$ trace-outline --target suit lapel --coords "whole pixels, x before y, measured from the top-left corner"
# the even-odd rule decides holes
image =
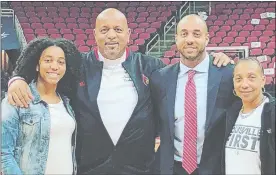
[[[222,75],[220,71],[218,70],[221,69],[213,65],[211,57],[210,56],[209,73],[208,77],[207,96],[207,110],[206,121],[205,130],[207,131],[213,122],[213,121],[217,121],[215,117],[220,117],[217,115],[213,115],[214,110],[218,93],[219,88]]]
[[[167,109],[168,120],[172,142],[174,139],[174,132],[175,112],[175,101],[176,93],[177,81],[179,70],[180,63],[178,63],[174,65],[169,70],[166,75],[166,79],[164,80],[167,80],[166,87]]]

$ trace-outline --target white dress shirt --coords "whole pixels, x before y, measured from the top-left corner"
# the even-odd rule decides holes
[[[188,70],[195,70],[196,72],[194,78],[196,89],[197,111],[197,163],[199,164],[200,162],[203,146],[205,135],[205,126],[207,110],[207,90],[208,80],[209,60],[209,56],[206,52],[206,56],[203,61],[193,68],[189,68],[180,62],[180,70],[178,76],[176,92],[175,107],[175,136],[174,140],[175,154],[174,159],[181,162],[183,153],[184,127],[184,118],[185,114],[184,110],[185,94],[185,88],[188,78]]]
[[[98,52],[100,62],[102,60],[104,64],[103,68],[100,88],[97,100],[98,105],[102,121],[112,140],[115,146],[116,145],[125,127],[131,116],[138,101],[138,95],[135,87],[129,75],[123,67],[121,62],[124,62],[126,58],[126,51],[121,58],[114,60],[110,60],[106,59],[102,56],[100,52]]]

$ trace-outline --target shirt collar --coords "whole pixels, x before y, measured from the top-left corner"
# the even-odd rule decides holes
[[[209,59],[210,59],[208,54],[206,51],[206,57],[195,67],[194,68],[190,68],[185,65],[180,61],[180,73],[181,75],[186,73],[190,70],[195,70],[197,72],[203,73],[207,73],[209,69]]]
[[[107,67],[119,65],[125,61],[126,59],[126,50],[121,57],[115,60],[111,60],[107,59],[101,54],[99,50],[98,51],[99,61],[103,61],[104,65],[104,67]]]

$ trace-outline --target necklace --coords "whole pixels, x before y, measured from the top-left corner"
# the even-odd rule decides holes
[[[242,110],[241,108],[240,113],[241,119],[244,119],[248,117],[253,114],[260,105],[265,101],[266,97],[264,96],[262,100],[258,105],[257,107],[253,109],[250,113],[243,114],[242,111],[244,110],[244,106],[242,106]]]

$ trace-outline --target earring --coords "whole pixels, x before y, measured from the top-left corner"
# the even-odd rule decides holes
[[[233,92],[234,96],[238,96],[237,95],[234,89],[233,88]]]
[[[265,93],[266,92],[264,87],[262,87],[262,92]]]

